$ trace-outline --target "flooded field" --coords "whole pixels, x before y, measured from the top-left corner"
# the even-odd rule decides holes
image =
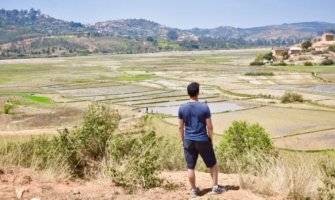
[[[0,107],[10,98],[14,98],[17,102],[11,115],[7,115],[0,111],[0,135],[49,134],[56,134],[59,127],[76,127],[81,114],[91,101],[104,101],[116,107],[124,117],[124,125],[132,124],[129,120],[134,116],[139,117],[147,113],[159,114],[165,124],[159,126],[157,132],[164,132],[169,125],[170,134],[178,134],[177,128],[170,124],[177,124],[177,113],[180,105],[188,101],[186,86],[191,82],[195,81],[201,84],[200,102],[207,102],[213,115],[213,120],[216,133],[222,136],[234,120],[245,120],[251,123],[258,123],[264,127],[274,139],[277,146],[282,148],[306,150],[315,149],[319,150],[335,148],[334,139],[335,131],[335,85],[333,79],[335,72],[335,66],[321,67],[313,66],[313,70],[317,70],[319,78],[312,75],[311,71],[296,66],[293,68],[268,66],[264,67],[248,66],[257,54],[269,51],[269,49],[249,49],[241,50],[183,52],[174,52],[131,55],[110,55],[88,56],[69,58],[53,58],[14,60],[0,60]],[[305,103],[282,104],[279,99],[287,91],[295,92],[301,94]],[[248,76],[247,73],[257,71],[273,72],[272,76]],[[40,99],[47,98],[48,105]],[[304,143],[312,144],[304,146]]]
[[[176,102],[171,104],[167,103],[164,105],[159,106],[155,107],[150,107],[140,108],[141,112],[146,113],[156,113],[174,116],[178,116],[178,110],[181,104],[187,103],[189,101],[183,101],[179,102]],[[241,104],[230,102],[209,102],[211,103],[207,103],[211,111],[211,113],[219,113],[231,111],[235,111],[245,109],[248,107],[246,106],[242,106]]]

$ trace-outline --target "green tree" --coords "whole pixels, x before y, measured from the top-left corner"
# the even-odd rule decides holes
[[[301,46],[302,48],[306,50],[307,49],[312,46],[312,42],[309,40],[305,41],[301,44]]]
[[[284,60],[288,59],[289,57],[288,51],[283,51],[285,52],[281,52],[283,53],[281,54]]]
[[[174,41],[178,39],[178,35],[177,31],[173,30],[170,30],[167,34],[167,38],[170,40]]]

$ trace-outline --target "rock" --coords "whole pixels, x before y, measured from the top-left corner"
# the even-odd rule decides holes
[[[5,173],[3,169],[0,169],[0,175],[5,174]]]
[[[74,195],[79,195],[80,193],[80,191],[78,190],[73,190],[72,193]]]
[[[17,183],[21,185],[23,185],[30,184],[30,183],[32,180],[31,176],[28,176],[26,175],[22,177],[17,177],[15,181],[15,183]]]
[[[34,197],[29,200],[42,200],[38,197]]]
[[[15,191],[16,197],[19,199],[21,199],[25,191],[25,189],[21,188],[16,188]]]

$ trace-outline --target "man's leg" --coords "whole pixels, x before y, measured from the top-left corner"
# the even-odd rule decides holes
[[[217,186],[218,184],[218,167],[216,163],[210,170],[210,172],[212,179],[212,184],[213,186]]]
[[[192,189],[196,189],[196,185],[195,182],[196,178],[195,177],[195,173],[194,169],[196,165],[198,157],[198,152],[195,150],[194,145],[192,141],[189,141],[185,140],[184,148],[184,152],[187,165],[188,171],[188,177],[190,184],[192,188]]]
[[[196,186],[195,182],[196,180],[195,173],[194,169],[188,169],[188,177],[190,184],[192,188],[192,189],[196,189]]]

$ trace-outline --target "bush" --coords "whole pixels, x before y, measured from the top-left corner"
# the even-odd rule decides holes
[[[312,42],[309,40],[306,41],[301,44],[301,47],[306,50],[307,49],[312,46]]]
[[[155,175],[159,167],[158,162],[159,155],[157,154],[158,148],[159,139],[156,137],[154,132],[149,132],[136,137],[130,137],[126,135],[120,135],[114,139],[110,141],[108,146],[107,155],[105,160],[107,173],[111,176],[113,181],[119,185],[123,186],[130,192],[139,187],[146,189],[159,186],[163,181]]]
[[[334,61],[330,59],[327,58],[320,63],[323,65],[333,65],[334,63]]]
[[[250,63],[250,66],[260,66],[264,65],[264,63],[259,61],[254,61]]]
[[[251,152],[257,155],[261,155],[268,156],[274,153],[274,147],[272,142],[267,132],[258,124],[249,124],[244,121],[234,121],[231,127],[226,131],[222,140],[218,148],[218,157],[220,162],[220,166],[224,172],[232,173],[241,172],[247,172],[250,168],[250,161],[247,156],[246,152]]]
[[[280,61],[279,63],[274,64],[274,66],[287,66],[287,65],[284,61]]]
[[[287,50],[283,51],[285,52],[281,52],[283,53],[281,54],[284,60],[290,59],[289,58],[290,56]]]
[[[303,98],[302,95],[296,93],[290,92],[285,92],[285,93],[281,98],[281,102],[284,103],[300,102],[303,102]]]
[[[328,48],[329,51],[335,52],[335,45],[330,45]]]
[[[261,54],[257,55],[256,59],[252,62],[249,64],[252,66],[259,66],[264,65],[263,61],[266,60],[264,61],[270,62],[276,59],[274,58],[276,57],[274,57],[272,52],[267,52],[269,53]]]
[[[304,66],[313,66],[313,63],[309,61],[305,61],[307,62],[304,62]]]
[[[84,120],[82,128],[75,132],[75,136],[78,141],[78,147],[80,151],[82,157],[87,157],[94,160],[99,160],[103,157],[108,140],[112,137],[113,133],[117,128],[121,118],[117,111],[118,110],[112,110],[105,104],[97,103],[89,106],[88,111],[84,117]]]
[[[114,133],[119,124],[120,116],[117,111],[109,108],[106,104],[96,103],[90,105],[88,111],[84,117],[84,121],[82,127],[72,131],[65,129],[51,139],[45,136],[39,136],[22,143],[10,143],[0,148],[0,163],[12,164],[42,170],[49,170],[54,171],[57,175],[62,174],[70,177],[93,178],[102,173],[107,172],[115,182],[127,188],[132,190],[138,187],[147,188],[155,187],[161,184],[161,179],[157,178],[156,173],[160,166],[158,164],[160,148],[163,144],[161,140],[155,136],[153,132],[146,133],[144,129],[140,131],[140,135],[116,135]]]
[[[5,114],[10,114],[12,110],[13,109],[15,104],[15,100],[13,98],[9,98],[4,104],[3,106],[3,110]]]

